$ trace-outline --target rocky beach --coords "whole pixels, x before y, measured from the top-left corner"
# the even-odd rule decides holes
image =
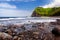
[[[50,21],[48,20],[48,22],[47,21],[41,22],[41,20],[40,21],[36,21],[34,17],[35,22],[30,20],[30,19],[27,21],[27,19],[26,19],[26,22],[24,20],[23,23],[18,23],[18,22],[16,23],[14,22],[15,24],[13,24],[13,22],[11,23],[9,22],[9,24],[5,24],[5,22],[7,22],[8,20],[5,20],[4,23],[1,22],[0,24],[0,40],[56,40],[57,37],[56,38],[53,31],[55,30],[54,28],[60,28],[60,19],[56,19],[56,20]],[[19,20],[21,20],[20,18]],[[16,20],[14,19],[16,21]],[[33,18],[32,18],[33,19]],[[46,20],[46,19],[45,19]],[[1,21],[1,20],[0,20]],[[53,29],[54,29],[54,30]],[[59,30],[60,30],[60,29]]]

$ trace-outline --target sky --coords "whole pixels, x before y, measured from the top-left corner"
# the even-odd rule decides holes
[[[54,6],[59,7],[60,5],[60,1],[58,0],[0,0],[0,17],[15,17],[28,16],[28,17],[31,16],[31,15],[36,7],[45,7],[43,8],[52,7],[56,7]]]

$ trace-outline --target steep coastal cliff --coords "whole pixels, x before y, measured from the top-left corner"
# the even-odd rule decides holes
[[[35,9],[32,14],[31,16],[34,17],[46,16],[60,16],[60,7],[58,7],[48,8],[39,7],[35,8]]]

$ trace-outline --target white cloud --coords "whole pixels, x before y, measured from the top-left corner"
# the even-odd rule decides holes
[[[7,3],[0,3],[0,8],[18,8],[14,5],[11,5]]]
[[[50,7],[50,8],[53,7],[60,7],[60,0],[53,0],[52,2],[46,5],[42,6],[43,7],[45,8]]]
[[[4,17],[2,16],[8,17],[12,17],[10,16],[14,17],[25,16],[30,16],[31,15],[31,11],[23,10],[18,10],[16,6],[15,5],[11,5],[7,3],[0,3],[0,17]]]
[[[0,0],[1,1],[21,1],[26,2],[33,1],[37,1],[35,0]]]
[[[8,9],[0,9],[0,18],[1,16],[10,17],[8,16],[12,17],[10,16],[14,17],[25,16],[30,16],[31,15],[31,11],[24,10],[20,10]]]

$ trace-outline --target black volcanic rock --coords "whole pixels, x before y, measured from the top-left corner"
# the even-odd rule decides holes
[[[59,28],[55,28],[52,30],[52,34],[54,34],[56,36],[60,36],[60,32]]]
[[[41,16],[34,11],[31,16],[34,17],[39,17]]]

